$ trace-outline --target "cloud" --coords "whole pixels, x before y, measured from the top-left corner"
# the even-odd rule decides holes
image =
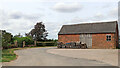
[[[19,34],[17,33],[21,33],[23,36],[26,32],[27,33],[32,29],[33,29],[35,24],[39,21],[41,21],[41,18],[44,16],[40,14],[30,14],[24,13],[17,11],[11,11],[7,12],[3,10],[0,9],[1,10],[0,13],[0,30],[3,29],[1,30],[5,30],[13,34],[14,35]],[[58,32],[61,27],[59,27],[63,25],[61,24],[54,25],[57,23],[55,22],[44,22],[43,20],[43,23],[45,23],[46,28],[49,34],[48,38],[57,38],[57,36]]]
[[[105,9],[111,7],[111,5],[110,4],[106,4],[102,6],[101,9]]]
[[[16,11],[11,12],[9,14],[9,18],[12,19],[23,19],[21,18],[31,20],[38,19],[44,15],[40,14],[29,14]]]
[[[14,19],[18,19],[22,18],[22,15],[24,15],[20,12],[12,12],[10,13],[9,14],[9,18]]]
[[[69,21],[69,24],[77,23],[86,22],[90,22],[103,21],[108,21],[117,20],[117,10],[116,9],[112,9],[112,10],[107,13],[108,14],[103,13],[99,13],[101,12],[95,14],[95,15],[83,18],[76,17]]]
[[[100,13],[97,13],[93,16],[83,18],[77,17],[73,18],[69,23],[69,24],[76,23],[87,22],[96,21],[100,21],[105,19],[105,16],[104,15]]]
[[[41,20],[42,16],[41,14],[29,14],[25,13],[27,14],[21,12],[15,11],[11,11],[7,12],[3,10],[0,9],[1,10],[0,13],[0,26],[3,26],[1,27],[0,28],[0,29],[10,31],[8,32],[12,32],[13,35],[20,33],[23,34],[30,31],[33,27],[34,28],[35,23],[39,20]]]
[[[67,3],[58,3],[54,5],[53,9],[57,11],[67,13],[76,12],[80,10],[81,9],[82,9],[81,5],[80,5],[77,3],[73,3],[67,4],[69,3],[65,4]]]
[[[45,22],[45,24],[47,31],[49,34],[48,33],[48,38],[56,38],[57,40],[57,37],[58,33],[61,28],[63,24],[59,22]],[[56,23],[57,23],[57,24],[56,25]]]
[[[111,9],[109,13],[107,14],[113,17],[117,17],[118,15],[118,7]]]
[[[91,20],[92,20],[95,21],[93,20],[98,21],[105,20],[106,18],[105,14],[99,13],[98,13],[94,15]]]

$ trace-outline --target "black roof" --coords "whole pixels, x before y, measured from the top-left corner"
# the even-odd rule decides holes
[[[88,33],[115,33],[116,31],[116,27],[117,21],[111,21],[107,22],[103,22],[91,23],[89,23],[78,24],[70,25],[63,25],[61,29],[58,34],[75,34]]]

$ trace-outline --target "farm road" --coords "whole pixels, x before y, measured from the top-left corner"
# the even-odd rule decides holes
[[[111,66],[111,65],[98,61],[85,59],[75,58],[63,56],[52,54],[47,52],[47,50],[51,49],[55,49],[55,47],[47,47],[43,48],[34,48],[19,50],[15,51],[15,52],[18,56],[19,57],[15,60],[10,62],[7,62],[3,63],[3,66]]]

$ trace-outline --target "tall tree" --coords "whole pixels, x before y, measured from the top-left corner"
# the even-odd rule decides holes
[[[45,26],[42,22],[38,22],[34,27],[34,29],[33,29],[27,34],[25,35],[28,36],[28,35],[32,36],[33,39],[37,41],[46,40],[48,38],[46,38],[48,35],[48,33],[46,29],[45,30]]]

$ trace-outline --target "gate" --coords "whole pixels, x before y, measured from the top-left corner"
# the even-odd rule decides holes
[[[90,34],[80,34],[80,42],[82,43],[86,43],[86,44],[88,48],[92,48],[92,35]]]

